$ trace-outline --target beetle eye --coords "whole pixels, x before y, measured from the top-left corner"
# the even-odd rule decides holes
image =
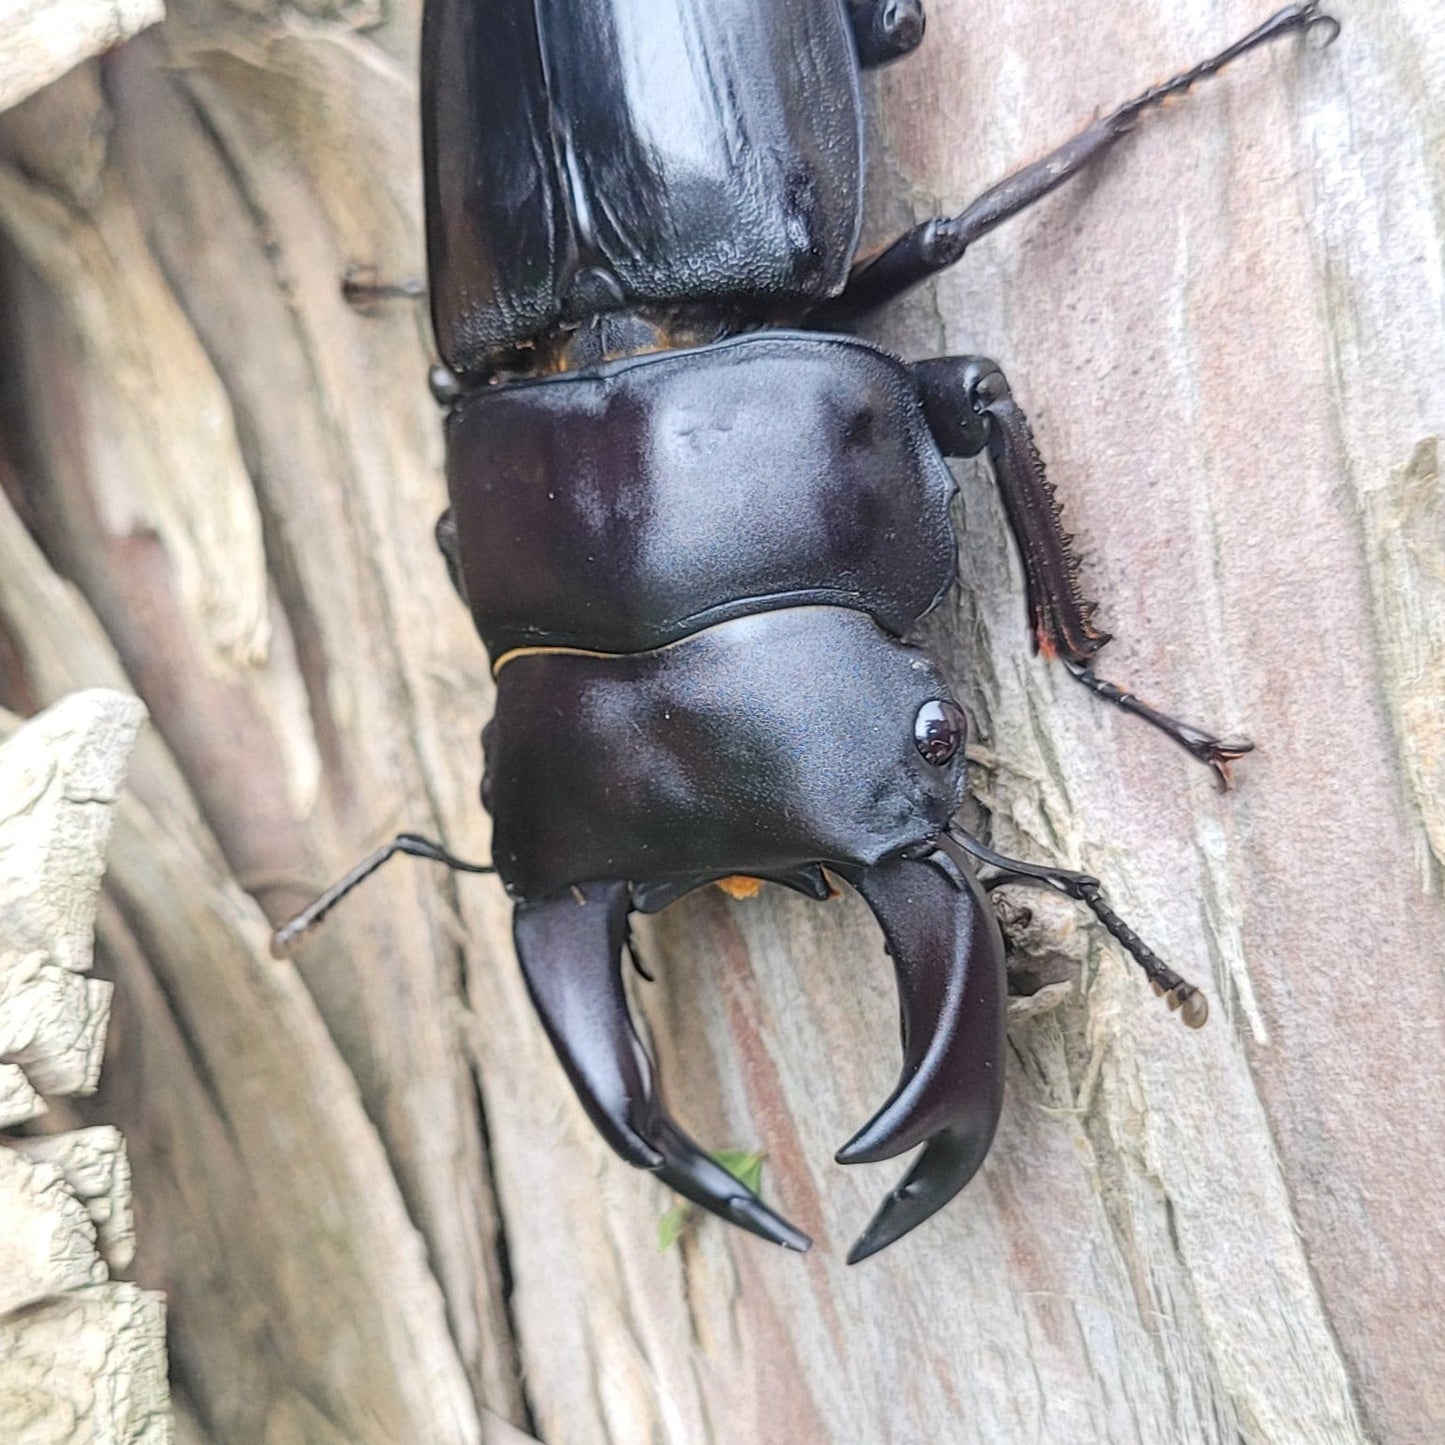
[[[923,758],[933,766],[943,766],[953,759],[963,745],[967,730],[966,718],[961,708],[951,700],[933,700],[923,704],[916,715],[914,733],[916,746]]]

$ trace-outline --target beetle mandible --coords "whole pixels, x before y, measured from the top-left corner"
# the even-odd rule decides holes
[[[513,900],[516,953],[543,1025],[588,1115],[615,1151],[703,1207],[785,1248],[807,1249],[809,1240],[700,1149],[667,1114],[626,1002],[621,968],[632,912],[653,912],[705,883],[765,879],[825,899],[835,876],[856,888],[878,919],[897,972],[905,1062],[895,1092],[836,1157],[845,1164],[923,1150],[852,1248],[850,1263],[889,1245],[947,1203],[982,1164],[1001,1110],[1005,1015],[1004,945],[979,877],[1047,884],[1087,903],[1189,1024],[1204,1022],[1206,1001],[1113,914],[1092,877],[1001,857],[951,824],[963,797],[965,717],[937,665],[906,638],[955,581],[949,458],[987,454],[1022,558],[1035,645],[1098,695],[1151,723],[1220,774],[1249,748],[1159,712],[1093,670],[1102,645],[1028,422],[994,361],[958,355],[909,364],[843,332],[849,323],[959,260],[973,242],[1089,166],[1151,109],[1273,38],[1339,25],[1314,3],[1290,5],[1211,59],[1131,100],[949,217],[925,222],[861,262],[861,70],[905,56],[924,35],[920,0],[425,0],[422,95],[430,308],[440,357],[432,385],[445,410],[449,507],[436,528],[439,547],[492,659],[498,699],[484,736],[483,800],[494,822],[492,865],[467,864],[413,833],[379,850],[276,935],[283,952],[379,863],[398,851],[500,876]]]

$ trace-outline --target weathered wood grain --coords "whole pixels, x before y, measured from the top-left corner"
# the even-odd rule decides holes
[[[181,1387],[221,1438],[351,1442],[360,1438],[477,1441],[486,1437],[444,1320],[442,1300],[356,1089],[293,969],[268,959],[262,916],[222,870],[217,849],[165,747],[149,732],[138,743],[129,790],[119,803],[99,935],[103,956],[118,982],[118,1060],[99,1108],[131,1127],[140,1206],[157,1227],[143,1235],[134,1270],[143,1281],[165,1284],[173,1320],[172,1354]],[[21,657],[26,680],[41,693],[64,690],[77,675],[106,681],[121,674],[118,663],[77,593],[54,576],[7,504],[0,507],[0,610],[12,635],[37,644]]]
[[[117,792],[145,710],[134,698],[94,690],[68,700],[25,727],[0,713],[0,982],[0,1057],[6,1065],[4,1123],[12,1126],[43,1115],[47,1107],[41,1096],[92,1093],[99,1075],[112,989],[110,983],[91,977],[94,920]],[[100,1135],[91,1135],[91,1147],[115,1153],[113,1131],[104,1144]],[[46,1146],[37,1140],[30,1147],[37,1163],[47,1159]],[[82,1140],[72,1135],[68,1146],[84,1152]],[[69,1161],[79,1168],[82,1156],[77,1152]]]
[[[1260,744],[1227,797],[1167,742],[1103,708],[1028,651],[1017,568],[985,468],[961,470],[964,589],[933,626],[974,722],[975,790],[999,845],[1090,867],[1150,941],[1214,995],[1211,1027],[1187,1035],[1073,911],[1031,900],[1046,974],[1069,981],[1014,1009],[1006,1116],[989,1163],[957,1205],[900,1247],[851,1271],[841,1257],[900,1165],[838,1169],[830,1155],[887,1092],[896,1060],[896,1010],[879,938],[857,901],[686,899],[642,935],[658,983],[637,986],[675,1112],[708,1143],[766,1149],[765,1191],[818,1242],[800,1261],[702,1220],[659,1255],[664,1193],[600,1146],[551,1058],[511,959],[506,905],[494,885],[395,865],[308,945],[293,976],[260,960],[261,927],[400,825],[439,830],[459,852],[485,854],[475,739],[492,695],[481,652],[430,548],[441,500],[439,428],[421,383],[429,340],[415,308],[350,313],[336,283],[351,262],[403,279],[421,267],[415,116],[415,8],[311,7],[308,20],[191,2],[96,72],[82,71],[7,117],[0,222],[9,237],[7,367],[27,418],[1,411],[11,493],[43,554],[0,512],[0,651],[7,699],[34,705],[86,680],[126,677],[151,706],[160,740],[137,761],[138,812],[119,837],[103,937],[119,986],[116,1114],[130,1134],[140,1200],[171,1225],[143,1236],[138,1277],[168,1282],[187,1413],[198,1438],[259,1438],[258,1390],[286,1392],[276,1435],[385,1441],[426,1412],[397,1371],[442,1369],[447,1404],[419,1439],[472,1439],[493,1413],[550,1441],[1434,1441],[1445,1431],[1440,1154],[1442,673],[1438,445],[1445,419],[1441,201],[1445,168],[1445,19],[1426,0],[1344,1],[1336,47],[1278,46],[1156,117],[1091,176],[1018,220],[876,324],[875,337],[910,357],[962,349],[997,356],[1033,417],[1110,632],[1107,675]],[[969,198],[1094,115],[1258,22],[1254,0],[1112,0],[1085,13],[1018,1],[933,0],[924,50],[866,83],[874,112],[870,238]],[[413,1300],[414,1356],[382,1324],[340,1362],[325,1323],[392,1307]],[[446,1298],[446,1330],[417,1292],[428,1269]],[[385,1428],[351,1409],[359,1382]]]
[[[1216,800],[1152,739],[1066,695],[1050,713],[1049,735],[1072,818],[1087,823],[1090,864],[1122,879],[1182,966],[1208,955],[1250,1072],[1230,1071],[1260,1109],[1306,1261],[1375,1438],[1430,1441],[1445,1427],[1445,1353],[1431,1324],[1445,1305],[1434,1257],[1443,1245],[1440,1071],[1445,1015],[1439,959],[1438,765],[1445,692],[1439,629],[1440,491],[1432,460],[1445,415],[1441,181],[1445,162],[1445,17],[1430,3],[1337,7],[1345,31],[1329,52],[1285,46],[1175,108],[1085,186],[986,246],[936,293],[940,340],[1006,354],[1070,508],[1115,644],[1108,665],[1150,695],[1183,701],[1258,739],[1236,796]],[[1012,45],[996,69],[938,26],[930,67],[952,52],[951,77],[933,69],[943,124],[885,91],[891,154],[928,196],[966,194],[1017,145],[1032,151],[1103,90],[1117,95],[1250,22],[1252,6],[1113,6],[1085,33],[1033,35],[1027,106],[1015,86]],[[1251,1133],[1240,1113],[1190,1075],[1187,1047],[1173,1060],[1141,1053],[1181,1131],[1155,1120],[1155,1177],[1171,1199],[1180,1246],[1210,1244],[1214,1277],[1235,1266],[1243,1240],[1220,1237],[1228,1196],[1212,1201],[1213,1221],[1181,1213],[1177,1181],[1228,1168]],[[999,118],[970,149],[947,144],[967,93],[969,110]],[[1230,1286],[1235,1309],[1268,1312],[1268,1271]],[[1084,93],[1071,49],[1081,42],[1096,59]],[[1028,736],[1027,714],[1000,717],[999,738]],[[1033,7],[1011,4],[995,20],[1005,25]],[[1252,1172],[1245,1217],[1257,1227]],[[934,325],[917,307],[904,326]]]

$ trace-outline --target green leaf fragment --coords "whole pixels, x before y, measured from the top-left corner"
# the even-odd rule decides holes
[[[762,1165],[766,1156],[762,1151],[720,1150],[711,1153],[709,1157],[755,1194],[761,1190]],[[658,1250],[664,1251],[674,1244],[697,1213],[697,1207],[688,1200],[679,1200],[666,1211],[659,1221],[658,1234]]]
[[[718,1150],[709,1156],[754,1193],[760,1191],[762,1167],[765,1157],[765,1153],[737,1150]]]
[[[695,1213],[695,1206],[686,1201],[680,1201],[668,1209],[660,1219],[658,1230],[658,1252],[664,1251],[674,1244]]]

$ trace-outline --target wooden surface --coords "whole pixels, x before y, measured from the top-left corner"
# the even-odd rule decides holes
[[[115,806],[144,708],[130,695],[95,689],[71,696],[26,724],[0,711],[0,1128],[30,1132],[0,1135],[0,1438],[26,1445],[166,1445],[172,1437],[167,1393],[163,1295],[111,1279],[133,1262],[135,1233],[126,1145],[116,1128],[65,1129],[60,1097],[95,1091],[113,995],[110,983],[91,977],[94,922]]]
[[[0,112],[21,101],[85,60],[101,54],[164,18],[163,0],[7,0],[0,8]]]
[[[658,983],[637,987],[674,1111],[710,1145],[765,1149],[764,1191],[818,1241],[800,1261],[706,1220],[657,1252],[667,1194],[599,1144],[553,1062],[518,980],[496,885],[395,864],[288,967],[264,958],[264,924],[400,826],[439,829],[458,852],[486,855],[476,738],[491,698],[482,654],[433,554],[429,526],[442,505],[439,425],[422,383],[429,338],[417,308],[348,312],[336,282],[352,262],[404,279],[421,267],[413,7],[317,6],[280,15],[192,2],[143,38],[9,114],[0,190],[11,323],[0,362],[4,484],[19,510],[0,512],[0,700],[23,710],[86,682],[128,680],[153,711],[101,921],[102,960],[119,984],[109,1111],[129,1134],[143,1228],[135,1278],[167,1289],[182,1428],[189,1440],[472,1441],[512,1423],[547,1441],[1434,1441],[1445,1435],[1441,1209],[1445,683],[1438,438],[1445,424],[1441,201],[1445,168],[1445,18],[1427,0],[1345,1],[1333,49],[1285,43],[1155,118],[1092,176],[1019,219],[871,332],[909,357],[969,350],[997,356],[1033,417],[1110,632],[1107,675],[1260,744],[1228,797],[1168,742],[1096,703],[1028,652],[1017,569],[985,469],[961,470],[964,592],[931,624],[974,720],[975,790],[1001,846],[1089,867],[1157,948],[1212,993],[1211,1026],[1188,1035],[1071,908],[1028,899],[1042,971],[1064,983],[1014,1007],[1006,1114],[990,1162],[953,1208],[901,1246],[853,1270],[842,1255],[901,1165],[838,1168],[830,1155],[887,1092],[896,1066],[896,1013],[879,938],[856,901],[686,899],[641,936]],[[1115,0],[1085,12],[1016,1],[933,0],[924,50],[867,83],[873,119],[869,236],[876,240],[967,197],[1089,118],[1263,19],[1253,1]]]

